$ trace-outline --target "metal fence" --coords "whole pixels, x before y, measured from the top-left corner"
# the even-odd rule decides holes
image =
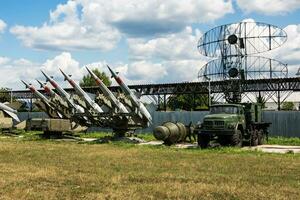
[[[263,120],[266,122],[270,122],[272,123],[269,130],[271,136],[297,137],[300,137],[300,111],[263,111]],[[153,128],[163,123],[168,121],[177,122],[181,122],[187,125],[191,122],[195,124],[200,121],[202,121],[204,117],[209,112],[205,111],[178,111],[162,112],[156,111],[152,113],[153,123],[149,128],[140,130],[137,132],[142,133],[151,133],[153,130]],[[29,118],[47,118],[47,114],[40,112],[35,112],[31,113],[25,112],[23,113],[19,113],[18,115],[21,121],[25,120]],[[108,130],[94,127],[89,130],[93,131],[102,130]]]
[[[271,136],[275,136],[294,137],[300,137],[300,111],[264,111],[263,114],[263,120],[266,122],[270,122],[272,123],[269,130]]]
[[[263,111],[263,121],[272,123],[269,129],[270,136],[298,137],[300,137],[300,111]],[[204,117],[209,112],[203,111],[199,112],[195,111],[188,112],[184,111],[176,111],[172,112],[154,112],[152,116],[153,116],[153,126],[143,132],[152,132],[153,127],[160,125],[166,121],[170,121],[174,122],[179,121],[187,125],[191,122],[195,125],[198,121],[202,121]]]

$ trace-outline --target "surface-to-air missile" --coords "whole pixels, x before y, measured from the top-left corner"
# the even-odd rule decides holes
[[[125,94],[130,100],[135,108],[138,114],[141,118],[146,118],[149,123],[152,123],[152,118],[150,114],[142,102],[138,99],[137,98],[134,94],[122,80],[111,68],[107,65],[108,68],[111,73],[112,76],[116,81],[119,85],[122,90]]]
[[[75,103],[73,99],[71,98],[70,94],[67,93],[63,88],[59,86],[57,82],[51,77],[46,74],[46,73],[41,70],[41,71],[46,78],[46,81],[49,81],[51,84],[57,91],[66,102],[68,102],[69,105],[73,108],[74,108],[76,113],[81,113],[81,114],[85,113],[84,108],[76,104]]]
[[[52,107],[50,104],[51,104],[49,100],[41,93],[32,85],[27,83],[23,80],[21,80],[26,87],[27,88],[38,98],[42,100],[46,105],[47,103],[47,106]]]
[[[86,68],[87,70],[90,74],[95,80],[97,85],[98,85],[102,92],[110,101],[113,106],[117,108],[117,112],[124,113],[129,113],[125,106],[117,99],[111,91],[110,91],[99,77],[97,77],[97,75],[87,67]]]
[[[58,95],[49,87],[48,87],[46,83],[42,83],[40,80],[36,79],[36,80],[40,85],[40,87],[44,89],[47,94],[51,97],[54,97]]]
[[[0,103],[0,110],[2,110],[15,120],[15,121],[20,122],[20,121],[17,115],[17,111],[11,108],[3,103]]]
[[[65,81],[66,79],[75,90],[76,93],[82,98],[83,98],[87,105],[95,111],[97,112],[95,113],[103,113],[103,111],[100,106],[96,103],[95,102],[95,101],[91,99],[89,95],[85,92],[83,90],[78,84],[60,69],[61,73],[64,75]]]
[[[71,118],[72,114],[72,110],[68,105],[68,103],[64,100],[57,94],[53,91],[53,89],[48,86],[47,83],[44,83],[39,80],[36,79],[36,80],[40,85],[40,87],[44,89],[45,92],[49,95],[51,103],[54,104],[55,109],[64,117],[62,118],[67,118],[67,119]]]
[[[50,117],[57,118],[62,118],[62,114],[58,111],[50,100],[41,93],[31,84],[26,83],[24,80],[21,80],[24,84],[37,98],[41,100],[41,102],[35,102],[35,104],[47,113]]]

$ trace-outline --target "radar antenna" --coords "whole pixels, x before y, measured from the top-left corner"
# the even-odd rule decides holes
[[[198,74],[199,81],[206,81],[208,77],[212,81],[224,81],[222,88],[227,102],[234,103],[241,102],[241,96],[243,92],[243,81],[251,79],[264,79],[283,78],[288,76],[288,72],[287,65],[279,61],[273,59],[252,55],[265,52],[280,47],[287,39],[287,35],[285,31],[275,26],[266,23],[250,22],[240,22],[238,23],[228,24],[216,27],[205,33],[200,39],[198,43],[199,52],[205,56],[218,58],[209,62],[201,68]]]

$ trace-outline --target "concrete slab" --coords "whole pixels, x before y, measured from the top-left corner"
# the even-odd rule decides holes
[[[243,147],[243,149],[258,150],[263,151],[261,152],[274,153],[300,153],[300,146],[294,146],[278,145],[258,145],[260,146],[250,147]]]
[[[83,141],[88,142],[92,142],[98,140],[97,138],[82,138]]]
[[[189,143],[179,143],[181,144],[176,144],[175,146],[176,148],[187,149],[195,148],[199,148],[198,144],[196,143],[191,143],[193,144]]]
[[[149,141],[151,142],[146,142],[138,144],[139,145],[155,145],[153,146],[158,145],[163,145],[163,141]]]
[[[132,137],[126,137],[116,138],[108,136],[107,137],[99,138],[80,138],[85,142],[94,142],[96,141],[100,143],[108,143],[110,141],[120,141],[122,142],[136,144],[145,143],[145,140],[141,139],[142,138]]]
[[[170,147],[177,148],[185,149],[190,148],[198,148],[198,147],[197,143],[180,143],[178,144],[173,145]],[[154,146],[163,145],[163,141],[151,141],[149,142],[141,143],[138,145],[152,145]]]
[[[249,147],[243,147],[243,149],[248,150],[258,150],[263,152],[272,153],[300,153],[300,146],[295,146],[277,145],[259,145],[261,146]],[[170,146],[173,148],[187,149],[192,148],[199,148],[197,143],[179,143],[181,144],[177,144]],[[141,143],[138,145],[163,145],[163,142],[161,141],[151,141],[149,142]]]

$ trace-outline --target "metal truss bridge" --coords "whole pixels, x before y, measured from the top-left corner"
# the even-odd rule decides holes
[[[279,111],[280,109],[280,105],[291,93],[300,91],[300,77],[292,77],[290,78],[283,78],[261,79],[257,79],[245,80],[241,82],[237,82],[240,80],[231,80],[204,82],[190,82],[172,83],[152,84],[130,85],[128,87],[133,90],[134,90],[142,95],[146,95],[153,96],[159,106],[161,106],[158,108],[162,110],[166,109],[166,103],[167,97],[171,95],[186,94],[193,95],[200,94],[207,95],[209,92],[209,87],[211,93],[214,97],[214,100],[220,100],[224,92],[224,87],[235,83],[240,85],[239,91],[243,94],[243,98],[247,98],[251,101],[251,95],[255,97],[259,95],[265,98],[266,101],[271,100],[277,103]],[[32,93],[28,90],[16,90],[14,91],[6,91],[1,93],[11,93],[12,97],[18,99],[30,99],[31,101],[35,98]],[[97,87],[84,87],[83,89],[87,92],[95,94],[101,90]],[[122,92],[118,86],[112,86],[108,88],[113,92]],[[74,92],[73,88],[66,88],[65,90],[70,93]],[[41,94],[45,91],[40,90]],[[232,92],[235,92],[234,87]]]

